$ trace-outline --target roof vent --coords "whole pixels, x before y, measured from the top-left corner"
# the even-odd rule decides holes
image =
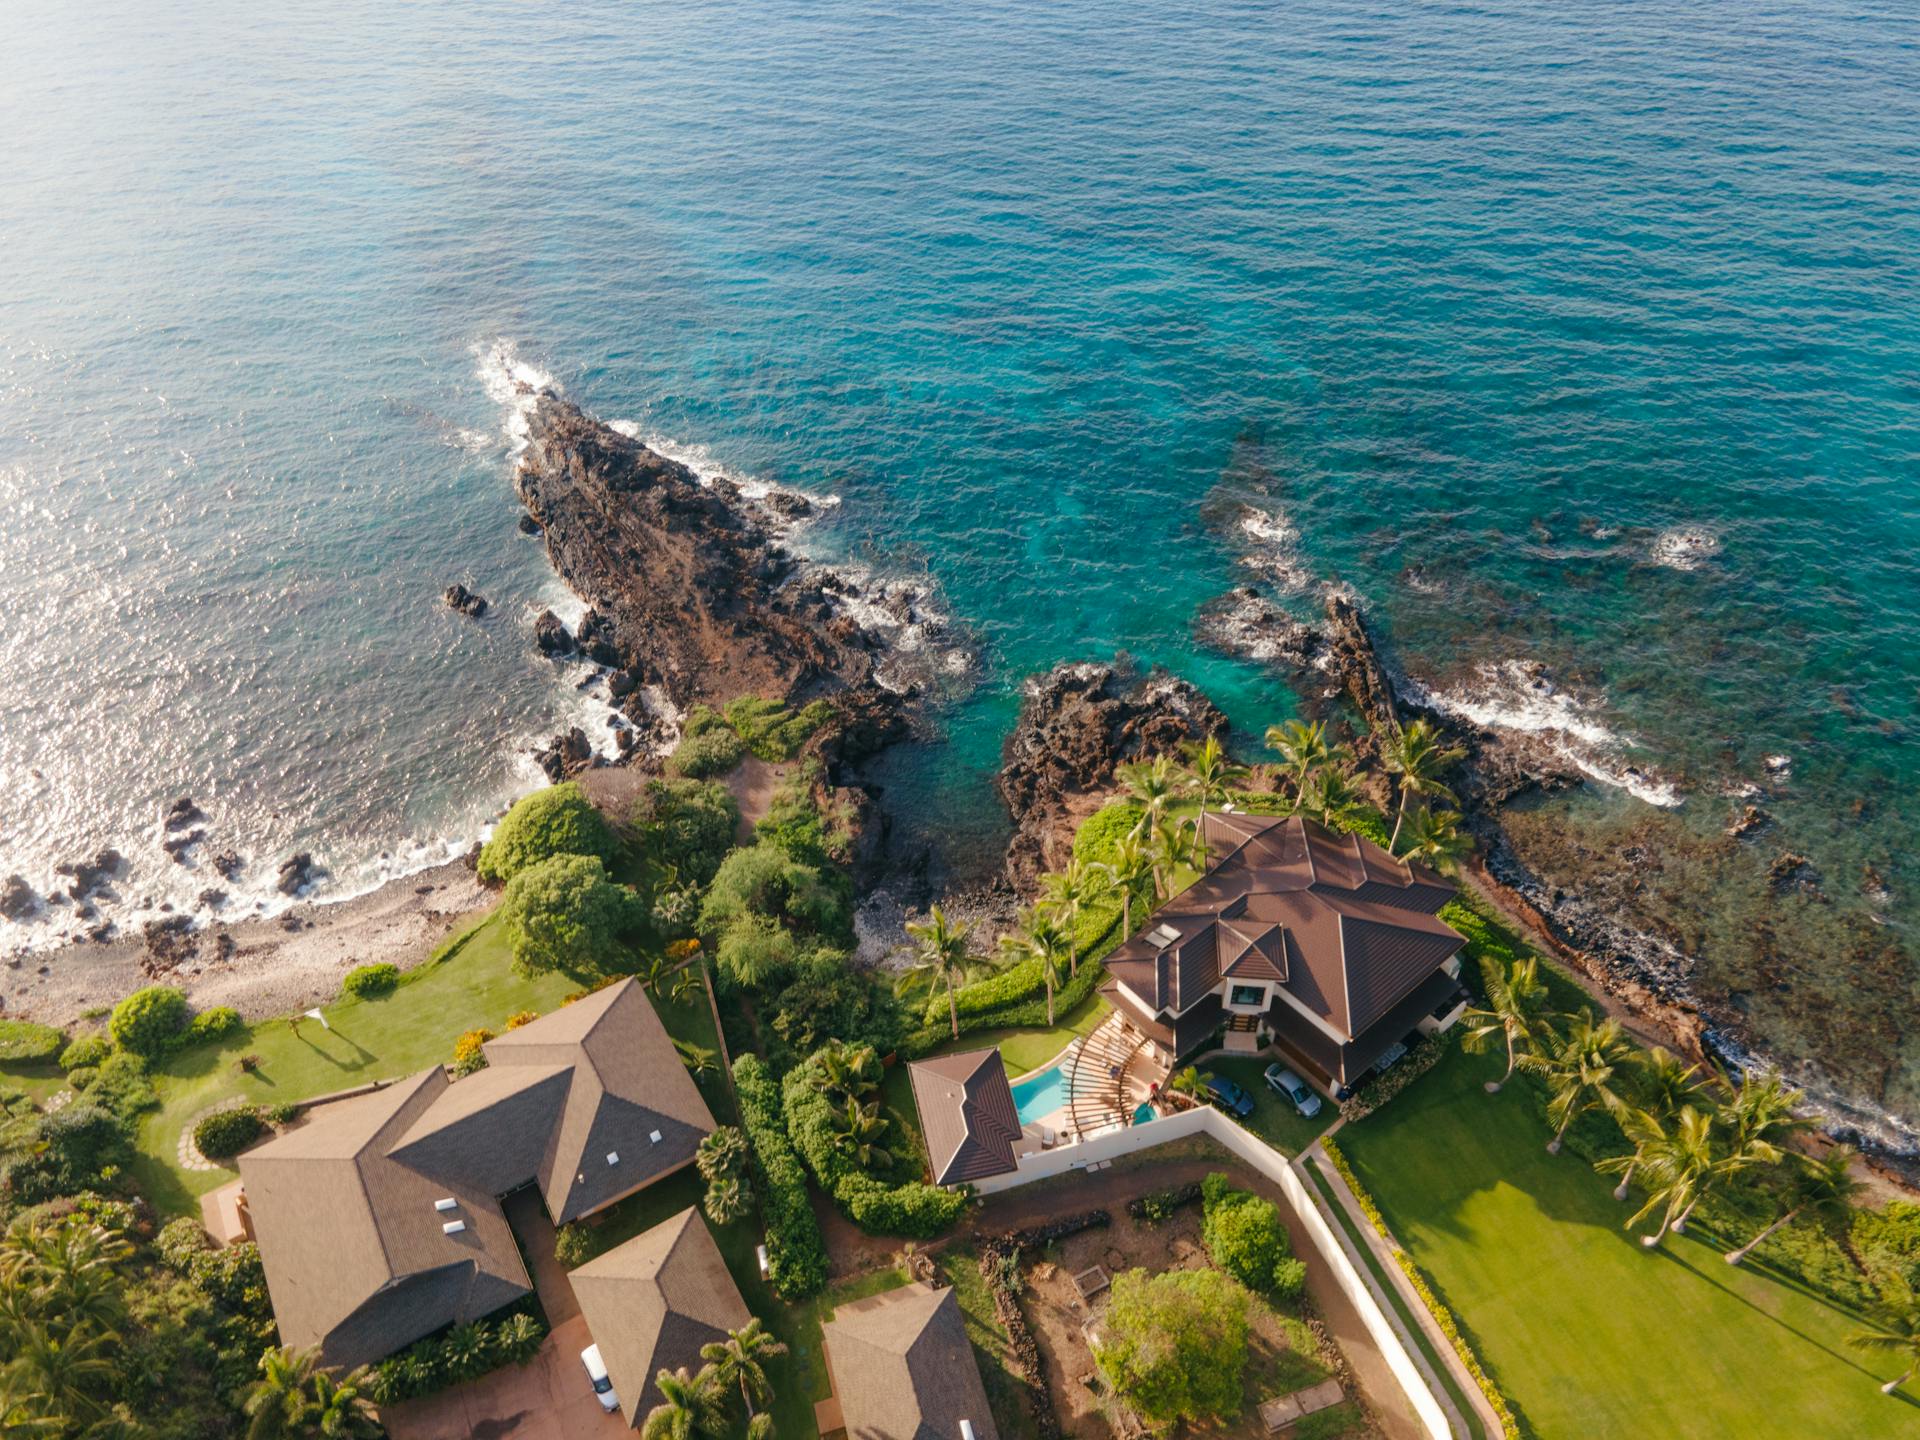
[[[462,1233],[467,1229],[464,1221],[456,1219],[443,1224],[443,1233],[447,1235],[456,1235]]]
[[[435,1211],[442,1212],[452,1211],[457,1208],[457,1200],[452,1197],[443,1197],[434,1202]]]
[[[649,1138],[651,1143],[658,1144],[662,1142],[663,1136],[660,1130],[656,1129],[650,1132]]]
[[[606,1158],[606,1163],[610,1166],[614,1166],[618,1164],[619,1160],[619,1155],[616,1150],[615,1152],[608,1152]]]
[[[1163,950],[1180,939],[1178,930],[1168,924],[1162,923],[1146,935],[1147,941],[1157,950]]]

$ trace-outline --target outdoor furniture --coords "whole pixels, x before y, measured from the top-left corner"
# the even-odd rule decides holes
[[[1344,1398],[1344,1391],[1337,1380],[1329,1379],[1311,1387],[1261,1402],[1259,1412],[1268,1433],[1277,1431],[1299,1420],[1340,1403]]]

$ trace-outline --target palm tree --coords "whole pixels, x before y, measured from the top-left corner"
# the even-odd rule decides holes
[[[123,1282],[116,1268],[132,1256],[132,1246],[125,1238],[101,1226],[75,1218],[58,1224],[30,1221],[19,1222],[8,1236],[6,1260],[1,1262],[9,1276],[19,1276],[30,1288],[35,1312],[58,1319],[62,1325],[96,1324],[105,1329],[119,1325],[126,1317]]]
[[[708,1217],[715,1225],[725,1227],[745,1217],[751,1207],[751,1192],[739,1178],[728,1177],[710,1181],[702,1205]]]
[[[750,1417],[746,1430],[746,1440],[774,1440],[775,1428],[772,1415],[764,1411]]]
[[[1850,1146],[1838,1145],[1823,1158],[1792,1157],[1782,1180],[1782,1199],[1787,1207],[1783,1214],[1746,1243],[1724,1257],[1728,1264],[1739,1265],[1752,1250],[1774,1234],[1803,1216],[1817,1220],[1822,1226],[1835,1227],[1851,1214],[1853,1198],[1866,1187],[1851,1174],[1856,1153]]]
[[[1123,911],[1123,940],[1132,936],[1131,903],[1133,891],[1142,879],[1152,879],[1154,868],[1149,848],[1137,831],[1123,836],[1116,844],[1107,866],[1122,899]]]
[[[1246,778],[1248,768],[1232,760],[1215,736],[1210,735],[1199,742],[1183,742],[1180,747],[1186,762],[1184,768],[1185,790],[1199,801],[1199,821],[1202,831],[1209,804],[1226,804],[1237,784]]]
[[[933,991],[944,985],[949,1003],[950,1020],[953,1039],[959,1039],[956,990],[968,977],[974,963],[968,947],[970,924],[950,924],[939,904],[931,906],[928,922],[907,924],[906,931],[912,940],[910,963],[902,980],[910,987],[917,984]]]
[[[1634,1089],[1642,1110],[1663,1121],[1681,1106],[1695,1098],[1698,1092],[1698,1066],[1685,1063],[1661,1045],[1634,1055],[1637,1074]],[[1627,1157],[1613,1157],[1596,1165],[1603,1172],[1620,1171],[1623,1179],[1613,1192],[1616,1200],[1623,1201],[1627,1198],[1633,1176],[1643,1157],[1638,1147]]]
[[[699,1143],[696,1155],[696,1168],[701,1177],[710,1181],[737,1178],[746,1168],[749,1151],[744,1134],[738,1126],[722,1125],[709,1134]]]
[[[1143,814],[1135,829],[1141,833],[1150,833],[1178,794],[1180,780],[1171,757],[1160,755],[1149,761],[1136,761],[1118,766],[1114,774],[1131,798],[1143,806]]]
[[[871,1045],[851,1046],[835,1039],[817,1053],[823,1090],[834,1101],[863,1100],[878,1088],[881,1068],[878,1056]]]
[[[1282,770],[1294,779],[1296,806],[1303,800],[1307,781],[1317,769],[1333,761],[1337,752],[1327,741],[1327,728],[1324,722],[1305,723],[1295,720],[1267,728],[1264,739],[1266,746],[1282,757]]]
[[[1420,861],[1441,870],[1449,869],[1469,849],[1469,841],[1459,828],[1462,817],[1457,812],[1444,810],[1436,811],[1423,808],[1414,812],[1407,830],[1407,846],[1400,858]]]
[[[20,1426],[4,1412],[6,1436],[34,1434],[39,1427],[52,1437],[91,1432],[92,1427],[111,1429],[116,1412],[110,1398],[120,1371],[115,1359],[121,1340],[116,1333],[94,1327],[74,1328],[10,1314],[3,1329],[9,1354],[0,1371],[11,1393],[12,1403],[33,1419]]]
[[[674,1371],[662,1368],[655,1377],[655,1384],[662,1396],[662,1402],[651,1410],[642,1424],[641,1440],[687,1440],[713,1428],[716,1397],[713,1370],[704,1367],[697,1377],[682,1367]]]
[[[1513,1074],[1520,1052],[1533,1052],[1550,1032],[1542,1012],[1548,993],[1537,974],[1538,958],[1530,955],[1512,962],[1505,972],[1491,956],[1482,956],[1481,965],[1487,1007],[1468,1009],[1464,1017],[1468,1025],[1463,1042],[1469,1053],[1483,1053],[1497,1035],[1503,1039],[1509,1065],[1500,1080],[1485,1082],[1487,1094],[1498,1093]]]
[[[1583,1007],[1568,1027],[1567,1034],[1551,1052],[1520,1057],[1520,1067],[1545,1076],[1553,1092],[1547,1108],[1548,1120],[1556,1125],[1555,1135],[1546,1147],[1550,1154],[1558,1154],[1567,1128],[1576,1117],[1593,1109],[1604,1109],[1618,1117],[1628,1108],[1615,1079],[1632,1055],[1632,1048],[1617,1021],[1609,1018],[1596,1024],[1591,1011]]]
[[[1064,869],[1041,877],[1044,905],[1064,919],[1068,942],[1069,976],[1077,975],[1077,953],[1078,923],[1083,906],[1095,903],[1112,885],[1112,873],[1108,866],[1074,857]]]
[[[1195,827],[1191,821],[1178,821],[1169,816],[1163,816],[1148,837],[1149,853],[1152,857],[1155,893],[1160,899],[1162,890],[1169,896],[1173,893],[1175,877],[1183,865],[1194,865],[1198,859]]]
[[[1465,748],[1446,746],[1437,730],[1425,719],[1416,719],[1388,738],[1383,748],[1386,767],[1398,777],[1399,798],[1398,813],[1388,848],[1393,854],[1408,812],[1410,799],[1417,795],[1429,803],[1436,797],[1457,805],[1457,797],[1438,777],[1465,756]]]
[[[311,1398],[309,1402],[308,1434],[326,1440],[376,1440],[386,1434],[369,1393],[371,1370],[363,1365],[342,1377],[337,1370],[322,1369],[314,1373],[310,1380]]]
[[[1756,1160],[1767,1163],[1777,1162],[1784,1152],[1783,1146],[1792,1137],[1809,1129],[1811,1122],[1793,1113],[1805,1102],[1804,1092],[1789,1088],[1777,1075],[1747,1076],[1722,1106],[1721,1118],[1733,1136],[1733,1148],[1752,1151]]]
[[[248,1440],[290,1440],[294,1437],[339,1437],[343,1440],[372,1440],[384,1433],[369,1395],[371,1372],[363,1366],[345,1375],[320,1365],[318,1347],[297,1350],[284,1346],[264,1351],[258,1363],[260,1375],[245,1399],[242,1409],[249,1419]]]
[[[1881,1292],[1878,1302],[1869,1313],[1870,1329],[1850,1335],[1847,1344],[1864,1352],[1894,1354],[1908,1366],[1899,1376],[1881,1385],[1882,1393],[1890,1395],[1920,1370],[1920,1300],[1904,1276],[1895,1275]]]
[[[753,1317],[741,1329],[729,1331],[725,1340],[712,1342],[702,1347],[700,1357],[714,1368],[716,1387],[738,1383],[750,1420],[756,1413],[756,1403],[763,1405],[771,1403],[773,1391],[765,1372],[765,1363],[787,1352],[787,1346],[768,1333],[759,1317]]]
[[[1173,1075],[1168,1085],[1169,1092],[1181,1096],[1192,1108],[1207,1103],[1208,1092],[1197,1066],[1187,1066]]]
[[[1070,943],[1065,931],[1049,912],[1036,908],[1023,913],[1021,930],[1003,935],[999,941],[1003,949],[1011,958],[1022,961],[1030,960],[1037,963],[1045,985],[1047,1026],[1051,1028],[1055,1023],[1054,1006],[1055,988],[1059,978],[1062,959],[1069,953]]]
[[[890,1121],[880,1113],[878,1102],[861,1103],[851,1098],[846,1103],[844,1111],[833,1120],[837,1131],[833,1144],[850,1155],[859,1169],[869,1172],[891,1164],[894,1155],[882,1143],[890,1132]]]
[[[1650,1189],[1647,1203],[1624,1223],[1629,1229],[1657,1210],[1662,1214],[1656,1233],[1641,1237],[1643,1247],[1657,1247],[1670,1229],[1683,1232],[1694,1209],[1718,1182],[1750,1162],[1747,1158],[1721,1148],[1714,1133],[1715,1115],[1688,1103],[1672,1115],[1670,1123],[1661,1121],[1644,1111],[1630,1110],[1622,1117],[1623,1126],[1641,1153],[1643,1179]]]
[[[1336,825],[1349,820],[1364,810],[1364,800],[1361,792],[1344,770],[1330,763],[1316,772],[1310,781],[1299,807],[1325,824]]]

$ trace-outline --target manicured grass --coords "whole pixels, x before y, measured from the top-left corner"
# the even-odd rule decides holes
[[[1216,1073],[1234,1081],[1254,1096],[1255,1110],[1247,1120],[1240,1122],[1269,1145],[1290,1157],[1298,1155],[1331,1126],[1338,1117],[1338,1108],[1330,1098],[1323,1095],[1321,1111],[1311,1119],[1305,1118],[1267,1086],[1263,1077],[1264,1068],[1275,1060],[1271,1055],[1253,1056],[1216,1056],[1198,1065],[1202,1073]]]
[[[1009,1078],[1015,1078],[1041,1067],[1057,1056],[1073,1039],[1091,1033],[1112,1010],[1109,1002],[1095,993],[1069,1012],[1056,1012],[1056,1025],[1051,1028],[986,1029],[964,1034],[959,1041],[943,1044],[932,1053],[938,1054],[991,1047],[1000,1049]]]
[[[975,1249],[970,1246],[955,1245],[941,1251],[933,1263],[957,1295],[996,1426],[1003,1440],[1036,1440],[1038,1430],[1028,1400],[1028,1386],[1015,1367],[1009,1337],[998,1319]]]
[[[1687,1236],[1649,1254],[1622,1227],[1628,1209],[1613,1200],[1608,1182],[1574,1155],[1549,1156],[1534,1099],[1521,1084],[1489,1097],[1481,1087],[1503,1061],[1456,1052],[1374,1116],[1341,1131],[1340,1143],[1389,1224],[1457,1320],[1529,1432],[1546,1440],[1660,1436],[1684,1440],[1717,1440],[1721,1437],[1871,1436],[1920,1433],[1920,1404],[1881,1396],[1875,1386],[1901,1368],[1892,1360],[1857,1356],[1844,1344],[1859,1322],[1822,1300],[1758,1272],[1726,1266],[1719,1252]]]

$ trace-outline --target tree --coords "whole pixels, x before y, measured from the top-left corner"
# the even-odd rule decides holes
[[[697,1377],[683,1367],[673,1371],[662,1368],[654,1378],[663,1400],[648,1413],[641,1427],[642,1440],[691,1440],[696,1434],[710,1433],[717,1428],[718,1406],[713,1370],[704,1367]]]
[[[948,997],[952,1037],[958,1039],[960,1034],[957,1017],[957,989],[968,977],[975,965],[967,944],[971,926],[965,923],[951,924],[938,904],[931,907],[928,921],[906,924],[906,932],[912,940],[910,965],[901,979],[910,987],[917,984],[929,989],[945,988]]]
[[[1296,807],[1304,800],[1307,782],[1315,771],[1334,760],[1337,750],[1328,743],[1326,723],[1293,720],[1268,728],[1264,736],[1266,746],[1282,757],[1282,770],[1294,780]]]
[[[1406,846],[1401,858],[1411,861],[1416,860],[1442,870],[1450,869],[1467,851],[1470,843],[1460,829],[1461,816],[1457,812],[1422,808],[1414,812],[1406,833]]]
[[[1046,1023],[1050,1029],[1055,1023],[1054,998],[1062,961],[1069,952],[1069,941],[1065,931],[1049,913],[1035,907],[1021,915],[1021,930],[1000,936],[1000,946],[1012,959],[1033,961],[1038,965],[1046,991]]]
[[[765,1372],[767,1362],[787,1352],[787,1346],[768,1333],[759,1317],[754,1317],[741,1329],[729,1331],[725,1340],[712,1342],[702,1347],[701,1358],[714,1368],[716,1388],[737,1383],[750,1419],[756,1414],[756,1405],[771,1404],[773,1390]]]
[[[636,847],[649,860],[700,885],[708,884],[732,845],[739,826],[739,808],[730,791],[720,782],[683,779],[649,780],[630,813]]]
[[[1199,801],[1198,821],[1202,830],[1209,805],[1225,804],[1238,783],[1245,780],[1248,768],[1232,760],[1215,736],[1210,735],[1198,742],[1184,742],[1179,746],[1185,760],[1183,789]]]
[[[1063,918],[1068,944],[1069,975],[1077,975],[1078,924],[1083,906],[1094,903],[1112,887],[1111,871],[1105,866],[1074,857],[1063,870],[1044,875],[1041,879],[1044,906]]]
[[[483,880],[505,883],[524,870],[560,855],[591,856],[608,863],[618,854],[618,844],[608,824],[577,784],[568,782],[535,792],[519,800],[501,821],[477,858],[476,871]]]
[[[703,1207],[708,1217],[715,1225],[724,1227],[744,1218],[751,1210],[752,1192],[744,1181],[738,1177],[711,1180],[705,1193]]]
[[[597,856],[558,855],[520,870],[507,884],[500,914],[516,972],[533,977],[556,969],[588,977],[617,972],[624,957],[623,937],[641,921],[641,907],[632,890],[611,880]]]
[[[1155,1426],[1229,1419],[1240,1414],[1249,1329],[1249,1292],[1224,1272],[1209,1269],[1173,1271],[1154,1276],[1135,1268],[1116,1275],[1094,1358],[1116,1392],[1142,1419]]]
[[[1415,719],[1385,741],[1383,757],[1387,768],[1398,777],[1398,815],[1387,849],[1394,854],[1412,797],[1418,796],[1429,804],[1435,797],[1457,805],[1457,797],[1439,778],[1466,755],[1464,748],[1445,745],[1437,730],[1425,719]]]
[[[1566,1035],[1550,1052],[1520,1057],[1520,1067],[1545,1077],[1552,1092],[1547,1111],[1549,1122],[1557,1126],[1547,1152],[1556,1155],[1571,1121],[1589,1110],[1603,1109],[1617,1117],[1627,1109],[1618,1077],[1633,1051],[1618,1022],[1610,1018],[1596,1023],[1591,1011],[1583,1007],[1571,1020]]]
[[[1662,1121],[1698,1095],[1698,1067],[1684,1062],[1661,1045],[1633,1056],[1636,1072],[1633,1087],[1640,1109]],[[1623,1177],[1613,1193],[1616,1200],[1623,1201],[1627,1198],[1633,1176],[1643,1157],[1638,1147],[1629,1156],[1612,1157],[1597,1163],[1596,1168],[1607,1174],[1618,1170]]]
[[[1724,1256],[1729,1265],[1741,1264],[1748,1254],[1779,1230],[1804,1217],[1814,1219],[1823,1226],[1834,1230],[1851,1216],[1854,1197],[1866,1187],[1852,1175],[1852,1166],[1858,1152],[1841,1144],[1819,1159],[1795,1155],[1789,1158],[1779,1186],[1779,1198],[1786,1208],[1783,1213],[1745,1244]]]
[[[1208,1102],[1209,1092],[1198,1068],[1190,1065],[1176,1072],[1169,1081],[1168,1088],[1171,1093],[1181,1096],[1190,1108],[1197,1107]]]
[[[743,989],[754,990],[763,987],[789,970],[795,961],[797,949],[793,935],[775,917],[759,914],[742,914],[731,921],[721,933],[715,953],[715,962],[722,976]]]
[[[1305,1265],[1293,1256],[1290,1238],[1276,1206],[1259,1195],[1234,1188],[1223,1171],[1208,1174],[1203,1185],[1204,1202],[1203,1243],[1215,1265],[1255,1292],[1285,1296],[1296,1295],[1305,1281]]]
[[[1316,771],[1308,784],[1300,805],[1301,809],[1328,825],[1338,825],[1351,820],[1365,809],[1363,794],[1341,767],[1329,764]]]
[[[852,1157],[857,1168],[868,1173],[891,1166],[893,1155],[884,1143],[891,1133],[891,1122],[882,1115],[877,1101],[861,1102],[849,1097],[842,1111],[833,1117],[835,1146]]]
[[[1195,864],[1199,858],[1193,822],[1176,820],[1171,816],[1161,816],[1149,834],[1149,853],[1152,858],[1155,891],[1156,897],[1170,896],[1173,892],[1175,878],[1182,866]]]
[[[1869,1313],[1870,1329],[1848,1336],[1847,1344],[1861,1352],[1890,1354],[1898,1357],[1907,1367],[1901,1374],[1880,1386],[1882,1393],[1890,1395],[1920,1370],[1920,1300],[1905,1277],[1895,1275],[1882,1290],[1878,1302]]]
[[[1687,1103],[1665,1123],[1644,1111],[1628,1110],[1622,1117],[1623,1128],[1641,1155],[1642,1176],[1650,1191],[1646,1204],[1625,1223],[1629,1229],[1657,1211],[1662,1215],[1655,1234],[1641,1237],[1642,1246],[1652,1248],[1659,1245],[1669,1230],[1682,1231],[1696,1206],[1723,1179],[1748,1163],[1748,1158],[1726,1151],[1714,1133],[1715,1116],[1711,1112]]]
[[[264,1351],[259,1361],[260,1378],[253,1384],[242,1406],[249,1421],[248,1440],[302,1440],[306,1437],[339,1437],[343,1440],[371,1440],[384,1434],[368,1392],[370,1373],[364,1366],[344,1376],[319,1364],[317,1347],[299,1350],[284,1346]]]
[[[1123,908],[1123,940],[1132,936],[1131,902],[1134,891],[1142,880],[1152,880],[1154,868],[1149,848],[1136,830],[1123,836],[1115,843],[1111,859],[1106,862],[1114,884],[1119,890]]]
[[[1721,1119],[1731,1134],[1733,1148],[1751,1152],[1755,1159],[1769,1164],[1780,1159],[1786,1141],[1812,1127],[1810,1121],[1794,1113],[1805,1101],[1804,1092],[1790,1088],[1776,1075],[1748,1076],[1721,1106]]]
[[[1135,830],[1148,835],[1160,820],[1178,794],[1181,781],[1170,756],[1160,755],[1149,761],[1136,761],[1118,766],[1114,774],[1131,798],[1140,803],[1144,812]]]
[[[822,1048],[816,1055],[826,1095],[836,1104],[851,1100],[863,1101],[878,1089],[882,1067],[877,1054],[870,1045],[851,1046],[836,1041]]]
[[[56,1221],[18,1219],[0,1240],[0,1432],[25,1436],[111,1435],[132,1429],[126,1409],[114,1403],[126,1351],[119,1328],[128,1316],[121,1268],[133,1252],[119,1231],[76,1214]]]
[[[1530,955],[1513,961],[1505,972],[1492,956],[1482,956],[1481,968],[1488,1004],[1483,1008],[1470,1008],[1464,1016],[1468,1026],[1463,1043],[1470,1053],[1483,1053],[1497,1035],[1504,1040],[1508,1063],[1501,1080],[1485,1082],[1488,1094],[1498,1093],[1512,1076],[1520,1054],[1533,1052],[1550,1032],[1542,1013],[1549,993],[1538,979],[1538,958]]]
[[[183,991],[171,986],[150,986],[136,991],[122,999],[113,1009],[107,1026],[113,1038],[122,1049],[144,1059],[158,1059],[184,1041],[189,1021],[189,1007]]]

